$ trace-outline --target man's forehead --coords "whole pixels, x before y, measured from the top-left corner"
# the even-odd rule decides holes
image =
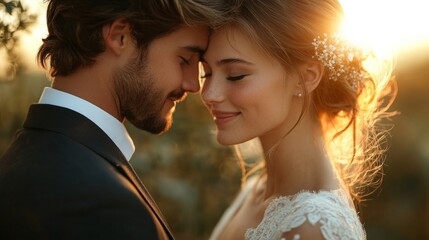
[[[171,38],[181,43],[182,46],[189,46],[190,51],[192,47],[197,47],[205,49],[207,45],[209,36],[209,31],[208,27],[200,26],[194,27],[190,27],[184,26],[177,29],[170,34],[169,35]]]
[[[162,49],[166,50],[168,49],[176,51],[195,53],[202,55],[206,51],[208,44],[208,28],[202,27],[181,27],[166,35],[159,38],[153,40],[150,44],[152,46],[156,46],[155,48],[159,50]]]

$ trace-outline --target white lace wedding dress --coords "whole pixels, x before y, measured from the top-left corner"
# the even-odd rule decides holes
[[[269,204],[265,212],[263,219],[257,227],[248,229],[245,234],[244,239],[249,240],[291,240],[282,238],[282,234],[290,231],[301,226],[307,221],[314,226],[318,223],[321,232],[324,238],[328,240],[334,239],[343,240],[359,240],[366,239],[366,234],[354,208],[353,204],[344,190],[338,189],[339,190],[328,191],[312,192],[304,191],[292,196],[284,196],[273,199]],[[256,183],[255,178],[248,181],[246,185],[231,205],[224,214],[211,235],[210,240],[220,240],[219,235],[242,204],[251,190]],[[295,234],[292,240],[303,240],[299,234]]]

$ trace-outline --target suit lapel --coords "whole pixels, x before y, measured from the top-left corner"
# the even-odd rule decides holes
[[[24,128],[38,128],[57,132],[66,135],[91,149],[108,161],[127,177],[127,178],[135,187],[162,224],[170,239],[173,239],[171,231],[157,206],[131,166],[117,147],[109,137],[95,124],[87,118],[80,114],[71,110],[64,108],[46,104],[33,104],[30,108],[27,118],[24,124]]]
[[[116,166],[118,167],[125,173],[128,178],[145,198],[145,201],[148,203],[152,210],[157,216],[160,221],[167,230],[168,233],[170,238],[173,239],[171,232],[168,225],[165,220],[161,212],[154,201],[145,187],[140,180],[135,172],[131,166],[128,163],[125,165]]]

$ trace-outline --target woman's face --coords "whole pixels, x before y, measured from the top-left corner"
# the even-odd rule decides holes
[[[202,99],[214,118],[217,128],[217,139],[222,144],[228,145],[241,143],[257,137],[280,137],[287,132],[289,124],[289,114],[299,80],[295,75],[288,75],[282,65],[275,59],[266,55],[242,33],[236,30],[224,30],[215,31],[210,38],[209,46],[204,56],[204,68],[206,76],[203,80]]]

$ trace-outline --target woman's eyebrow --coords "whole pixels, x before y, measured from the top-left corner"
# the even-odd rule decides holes
[[[225,65],[235,63],[239,63],[249,65],[254,65],[253,63],[239,58],[225,58],[227,59],[223,59],[217,62],[216,65]]]
[[[230,64],[235,63],[240,63],[248,65],[254,65],[254,63],[238,58],[228,58],[217,61],[216,64],[217,66]],[[202,62],[207,63],[207,62],[203,55],[200,60]]]

